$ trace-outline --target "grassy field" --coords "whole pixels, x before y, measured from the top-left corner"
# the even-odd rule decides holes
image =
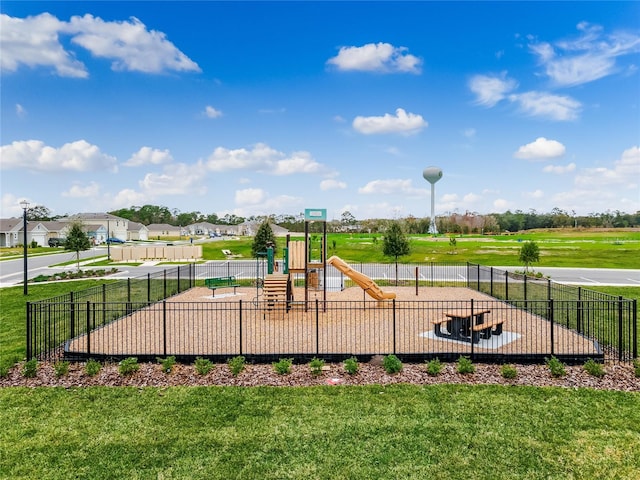
[[[498,236],[471,236],[455,237],[456,245],[452,247],[449,236],[433,237],[429,235],[417,235],[409,236],[411,253],[398,260],[405,263],[432,262],[469,262],[492,266],[516,266],[521,265],[518,258],[523,242],[531,240],[536,242],[540,249],[540,262],[534,266],[610,268],[640,268],[640,232],[569,232],[534,232],[520,235]],[[337,255],[349,262],[390,262],[389,258],[382,254],[383,242],[381,234],[327,234],[327,256]],[[203,256],[207,259],[226,259],[221,250],[229,250],[234,254],[250,259],[252,238],[239,238],[234,240],[222,240],[203,244]],[[277,238],[279,253],[285,245],[285,238]],[[303,240],[303,238],[292,235],[291,240]]]
[[[435,386],[387,386],[278,388],[272,387],[241,388],[237,387],[109,388],[103,387],[68,389],[0,389],[0,402],[4,407],[0,422],[0,477],[15,479],[121,478],[144,479],[448,479],[609,479],[634,479],[640,477],[640,395],[631,393],[524,387],[439,385]]]

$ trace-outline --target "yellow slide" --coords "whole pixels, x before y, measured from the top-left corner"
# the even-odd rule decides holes
[[[355,282],[370,296],[378,301],[394,299],[396,298],[396,292],[385,292],[371,279],[365,275],[352,269],[350,266],[337,256],[332,256],[327,261],[328,264],[332,265]]]

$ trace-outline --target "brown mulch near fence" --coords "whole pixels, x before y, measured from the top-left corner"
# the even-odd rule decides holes
[[[61,387],[65,388],[99,386],[165,387],[172,386],[278,386],[301,387],[321,385],[373,385],[407,384],[430,385],[438,384],[493,385],[580,388],[640,392],[640,378],[635,377],[633,366],[626,364],[605,364],[605,377],[595,377],[586,372],[583,366],[566,366],[567,376],[554,378],[545,365],[515,365],[518,373],[516,378],[508,380],[502,377],[499,365],[477,364],[475,374],[458,374],[455,363],[445,364],[441,374],[434,377],[428,375],[424,364],[405,364],[401,372],[391,375],[385,372],[377,358],[368,363],[361,364],[359,372],[354,375],[347,374],[340,363],[326,364],[330,368],[318,376],[311,375],[309,365],[293,365],[290,375],[280,375],[275,372],[272,365],[247,365],[245,370],[235,378],[225,364],[216,364],[213,370],[205,376],[198,375],[193,365],[176,365],[171,374],[164,373],[160,364],[142,363],[138,372],[128,376],[119,375],[117,364],[104,364],[98,374],[92,377],[86,374],[83,363],[71,364],[67,376],[56,377],[53,363],[40,363],[36,378],[26,378],[21,374],[22,364],[15,365],[6,377],[0,379],[0,387]]]

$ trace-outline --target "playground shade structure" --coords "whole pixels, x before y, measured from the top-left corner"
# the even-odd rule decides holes
[[[340,258],[336,256],[333,256],[328,259],[327,263],[333,266],[352,280],[366,292],[371,297],[379,301],[395,299],[396,297],[396,292],[385,292],[370,278],[362,273],[355,271],[345,262]]]

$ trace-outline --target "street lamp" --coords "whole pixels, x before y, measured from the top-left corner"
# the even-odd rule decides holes
[[[24,252],[23,250],[24,272],[24,282],[23,291],[24,295],[28,295],[28,271],[27,248],[27,211],[30,203],[24,200],[20,202],[20,205],[23,209],[23,230],[24,234],[23,243]]]

